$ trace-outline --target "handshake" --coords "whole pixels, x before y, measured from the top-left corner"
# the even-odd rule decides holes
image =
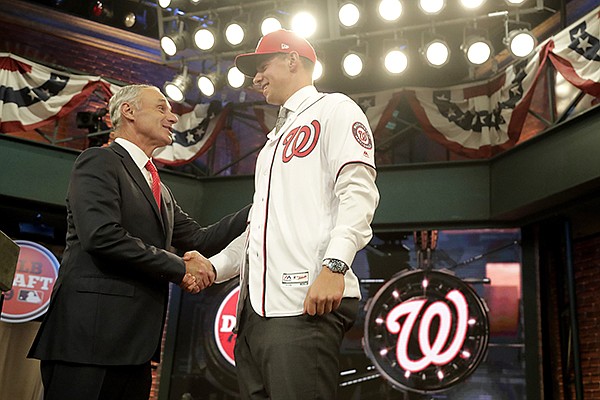
[[[182,281],[179,286],[184,290],[192,294],[196,294],[213,284],[216,278],[216,273],[212,265],[209,260],[196,251],[189,251],[184,254],[183,258],[186,268],[186,273]]]

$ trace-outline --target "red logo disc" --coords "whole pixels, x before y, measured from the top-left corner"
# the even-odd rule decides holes
[[[215,319],[214,330],[215,340],[218,348],[221,354],[230,364],[235,366],[234,353],[234,348],[237,336],[233,331],[236,323],[236,310],[240,289],[237,285],[225,298],[220,305]]]
[[[44,314],[48,309],[51,293],[58,275],[59,263],[55,256],[46,248],[36,243],[22,240],[17,240],[20,250],[19,257],[11,291],[5,292],[5,299],[2,310],[1,320],[5,322],[18,323],[30,321]]]

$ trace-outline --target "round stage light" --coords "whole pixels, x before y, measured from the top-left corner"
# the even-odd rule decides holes
[[[384,59],[384,64],[386,71],[390,73],[395,75],[400,74],[405,71],[408,66],[408,59],[404,51],[399,48],[396,48],[389,50]]]
[[[342,62],[342,69],[345,75],[351,78],[356,78],[362,73],[364,65],[364,56],[356,52],[349,52],[343,57]]]
[[[344,27],[349,28],[353,27],[357,24],[360,19],[360,11],[357,5],[351,2],[349,2],[341,6],[338,13],[338,17],[340,22]]]

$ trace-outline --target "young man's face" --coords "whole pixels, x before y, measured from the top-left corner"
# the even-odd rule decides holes
[[[274,105],[281,105],[294,93],[290,93],[292,87],[294,87],[292,82],[293,76],[290,71],[290,54],[276,54],[260,63],[257,68],[257,72],[253,80],[254,85],[260,90],[265,97],[267,103]]]

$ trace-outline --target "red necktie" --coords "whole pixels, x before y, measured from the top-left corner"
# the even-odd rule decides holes
[[[161,205],[161,197],[160,178],[157,170],[153,163],[149,159],[145,166],[146,169],[150,172],[152,180],[151,184],[151,188],[155,199],[160,211]]]

